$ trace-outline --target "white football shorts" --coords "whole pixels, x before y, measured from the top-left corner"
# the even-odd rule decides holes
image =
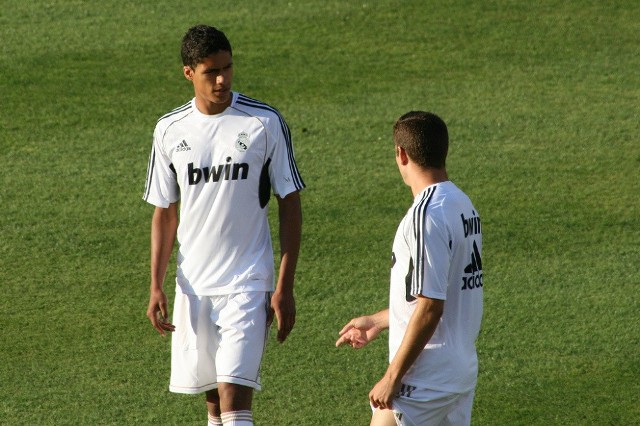
[[[400,396],[396,397],[392,402],[395,419],[398,426],[428,426],[432,425],[445,426],[469,426],[471,422],[471,416],[475,389],[464,393],[454,393],[437,391],[426,389],[417,389],[411,386],[403,385],[400,391]]]
[[[232,294],[221,296],[200,296],[183,294],[177,287],[173,315],[175,330],[172,335],[170,392],[196,394],[217,388],[219,382],[239,384],[260,390],[260,366],[268,335],[267,314],[270,304],[270,292],[249,292]]]

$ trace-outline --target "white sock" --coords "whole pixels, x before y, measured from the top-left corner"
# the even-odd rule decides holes
[[[226,426],[253,426],[253,422],[252,413],[250,410],[241,410],[237,411],[225,412],[221,414],[222,424]]]
[[[206,426],[221,426],[223,425],[222,421],[220,417],[213,416],[212,414],[208,413],[208,425]]]

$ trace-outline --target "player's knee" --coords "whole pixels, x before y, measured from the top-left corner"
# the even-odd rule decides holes
[[[223,412],[227,411],[250,410],[252,401],[253,389],[249,387],[230,383],[219,383],[218,392],[220,400],[220,406]]]
[[[221,412],[220,401],[219,395],[217,389],[216,389],[205,392],[206,400],[207,410],[210,416],[216,417],[220,417]]]

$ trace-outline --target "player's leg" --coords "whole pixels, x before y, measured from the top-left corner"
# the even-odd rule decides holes
[[[395,416],[393,410],[385,409],[375,409],[373,413],[371,421],[369,426],[396,426],[397,424]]]
[[[208,426],[222,426],[220,399],[217,389],[213,389],[205,393],[206,397],[206,402],[208,414]]]
[[[183,294],[178,287],[174,304],[173,321],[176,329],[172,336],[170,391],[179,393],[194,394],[205,392],[206,396],[209,426],[221,426],[219,397],[216,388],[217,384],[215,358],[220,337],[213,319],[213,306],[216,301],[216,297],[209,297]]]
[[[253,393],[253,388],[236,384],[220,382],[218,389],[221,413],[222,412],[244,410],[251,410]]]
[[[450,411],[445,418],[442,424],[445,426],[467,426],[471,424],[471,416],[475,390],[475,389],[465,393],[459,394],[455,402],[452,406]]]
[[[222,424],[236,426],[248,426],[253,425],[253,418],[251,409],[252,405],[253,388],[236,384],[220,382],[218,390],[220,397],[220,407]]]
[[[216,376],[215,355],[219,338],[217,334],[216,328],[211,319],[211,303],[208,297],[184,294],[177,288],[173,313],[173,323],[177,328],[172,334],[170,391],[179,393],[192,394],[198,394],[216,388]]]
[[[439,425],[460,426],[459,419],[452,419],[453,423],[447,423],[447,416],[453,412],[459,401],[460,394],[426,389],[413,389],[409,395],[402,395],[393,401],[394,409],[402,413],[400,420],[398,424],[404,426],[433,425]]]
[[[214,309],[219,313],[217,320],[220,334],[220,342],[216,358],[216,366],[221,415],[224,425],[243,426],[253,425],[251,408],[254,389],[260,390],[260,366],[267,336],[267,326],[266,322],[269,302],[268,294],[264,292],[250,292],[229,295],[224,305]]]

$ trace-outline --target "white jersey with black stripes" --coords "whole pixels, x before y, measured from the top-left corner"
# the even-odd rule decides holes
[[[389,329],[389,361],[393,359],[402,341],[418,295],[445,301],[443,314],[434,334],[421,354],[401,381],[406,385],[448,392],[464,392],[474,388],[477,378],[477,358],[475,344],[479,331],[483,308],[482,265],[482,237],[480,217],[467,195],[451,182],[447,181],[429,186],[416,196],[412,205],[398,227],[393,246],[390,292]]]
[[[305,187],[295,161],[289,128],[277,110],[259,101],[234,92],[231,105],[219,115],[202,114],[195,105],[195,99],[161,117],[156,125],[148,168],[144,200],[158,207],[167,207],[172,203],[180,202],[180,222],[178,230],[177,282],[183,293],[205,296],[221,295],[246,291],[274,291],[274,261],[268,221],[267,203],[272,192],[281,197]]]

